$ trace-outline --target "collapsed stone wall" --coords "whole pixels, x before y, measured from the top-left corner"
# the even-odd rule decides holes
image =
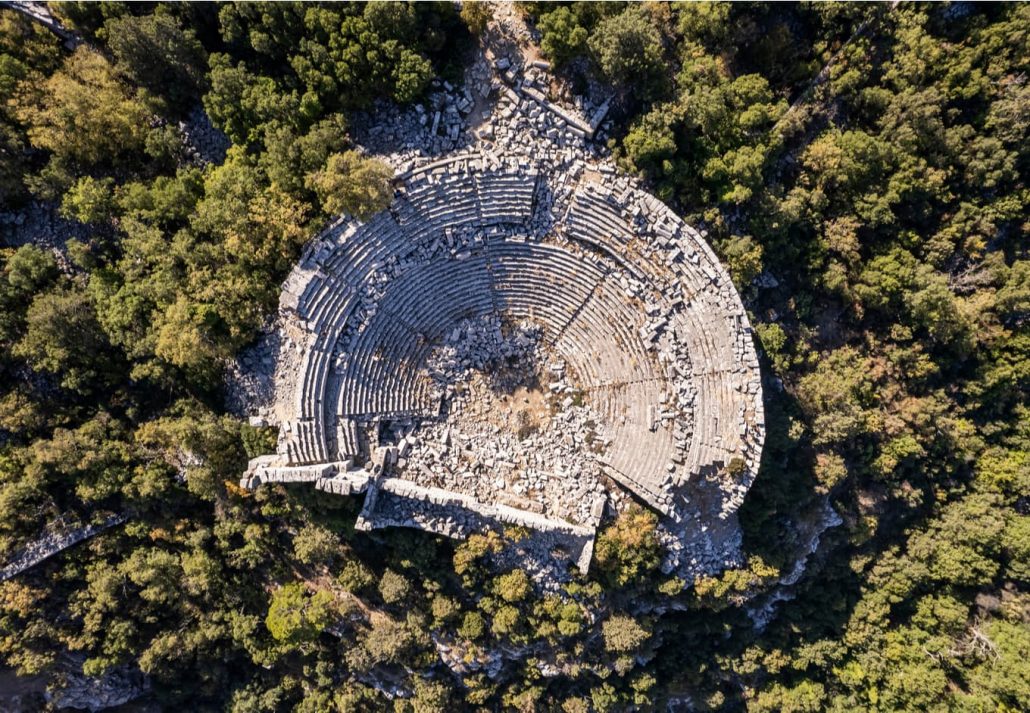
[[[30,568],[56,554],[97,534],[126,521],[127,517],[121,514],[115,514],[98,523],[90,524],[59,532],[47,532],[21,550],[0,569],[0,581],[4,581]]]

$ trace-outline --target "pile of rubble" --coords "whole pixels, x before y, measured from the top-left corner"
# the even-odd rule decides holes
[[[16,247],[27,244],[33,244],[39,247],[49,249],[63,269],[70,270],[71,264],[67,256],[66,245],[71,240],[87,241],[91,235],[90,226],[63,217],[55,204],[35,201],[16,212],[0,212],[0,242],[7,246]]]
[[[428,370],[441,389],[443,417],[399,435],[400,476],[423,485],[466,493],[483,502],[496,501],[531,512],[574,523],[596,527],[604,510],[605,492],[602,472],[594,457],[604,452],[610,443],[600,419],[582,399],[582,392],[569,381],[564,362],[550,360],[540,352],[541,327],[525,321],[505,334],[497,317],[491,316],[479,323],[463,321],[429,360]]]
[[[178,122],[178,127],[182,140],[183,148],[189,160],[199,165],[219,165],[223,163],[231,143],[226,135],[212,125],[209,118],[201,106],[197,106],[191,111],[186,120]]]
[[[456,385],[466,381],[473,370],[495,377],[496,389],[512,389],[520,382],[534,378],[538,366],[536,352],[543,331],[539,326],[527,321],[520,324],[506,334],[500,319],[495,315],[488,315],[478,322],[464,320],[453,328],[441,347],[437,348],[428,359],[426,367],[429,374],[437,383],[445,398],[453,398]],[[511,376],[515,381],[505,381],[504,376]]]

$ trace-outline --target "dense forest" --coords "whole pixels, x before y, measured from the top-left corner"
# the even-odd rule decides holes
[[[610,151],[688,221],[705,229],[745,299],[762,352],[768,431],[761,471],[741,511],[747,567],[687,583],[661,575],[652,514],[642,510],[613,521],[598,539],[592,573],[555,593],[540,593],[521,570],[498,573],[483,565],[497,538],[479,535],[461,543],[403,530],[354,532],[358,501],[276,486],[248,493],[235,486],[248,458],[271,450],[276,434],[228,415],[221,390],[227,361],[254,340],[277,305],[279,286],[307,240],[339,212],[368,216],[390,201],[390,169],[361,153],[348,132],[354,115],[385,103],[421,103],[437,79],[456,82],[490,26],[491,7],[474,3],[190,4],[52,3],[49,10],[76,36],[68,42],[16,10],[0,7],[0,210],[6,218],[40,205],[55,207],[76,238],[0,247],[0,560],[8,561],[43,532],[126,516],[126,522],[0,584],[0,662],[24,676],[58,670],[71,656],[90,677],[128,666],[143,671],[159,709],[253,711],[494,710],[583,712],[664,709],[671,698],[694,710],[807,711],[1030,710],[1030,186],[1030,4],[517,3],[561,81],[574,88],[602,85],[615,97]],[[796,564],[804,519],[829,504],[840,516],[767,626],[757,628],[745,609],[777,588]],[[201,109],[231,143],[222,162],[206,162],[184,153],[180,126]],[[439,661],[440,641],[467,667],[461,680]]]

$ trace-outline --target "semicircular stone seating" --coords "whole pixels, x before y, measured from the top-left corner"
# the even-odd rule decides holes
[[[378,447],[383,424],[403,422],[413,427],[442,418],[442,396],[426,369],[432,353],[462,324],[495,317],[503,324],[534,323],[550,356],[559,360],[604,425],[608,441],[595,460],[604,474],[674,523],[696,518],[732,518],[757,470],[765,430],[758,363],[745,310],[727,274],[703,238],[659,201],[611,172],[562,171],[526,156],[467,151],[412,168],[396,177],[396,197],[391,207],[366,222],[340,220],[311,244],[283,287],[280,312],[305,334],[299,371],[292,386],[291,417],[281,423],[279,454],[254,461],[243,484],[305,480],[330,493],[368,492],[359,526],[407,525],[462,537],[491,517],[576,536],[573,557],[583,569],[589,563],[593,530],[604,504],[595,507],[594,522],[561,524],[548,515],[479,501],[459,492],[443,498],[438,488],[402,482],[389,468],[399,454]],[[422,499],[428,508],[405,518],[405,502]],[[456,511],[475,512],[476,517],[441,526]]]

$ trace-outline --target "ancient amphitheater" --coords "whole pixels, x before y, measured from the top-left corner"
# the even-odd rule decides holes
[[[254,459],[242,484],[249,489],[268,482],[308,482],[327,495],[364,496],[357,528],[414,527],[459,538],[487,528],[525,526],[521,555],[536,553],[535,572],[560,576],[573,564],[583,571],[590,565],[595,531],[602,519],[636,501],[661,514],[659,533],[666,548],[665,570],[689,575],[716,571],[737,560],[740,537],[735,514],[758,468],[764,430],[759,370],[748,320],[730,279],[703,237],[612,165],[596,141],[605,107],[593,108],[593,120],[547,100],[543,70],[521,73],[499,61],[487,79],[492,103],[479,119],[472,110],[475,94],[453,95],[434,117],[420,110],[397,120],[415,135],[403,153],[384,157],[397,167],[395,200],[389,209],[364,222],[342,219],[312,243],[282,288],[276,402],[265,412],[281,427],[278,454]],[[433,157],[411,147],[418,144],[457,149]]]

